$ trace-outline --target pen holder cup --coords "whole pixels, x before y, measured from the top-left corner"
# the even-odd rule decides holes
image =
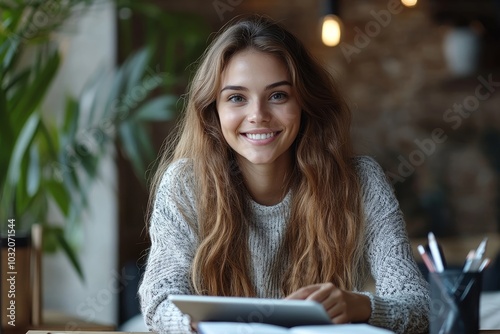
[[[479,333],[479,318],[480,296],[482,288],[482,272],[467,272],[448,270],[438,273],[434,272],[429,274],[430,284],[430,334],[475,334]]]

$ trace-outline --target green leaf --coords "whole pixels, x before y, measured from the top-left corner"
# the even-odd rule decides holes
[[[60,227],[52,226],[50,225],[52,224],[44,224],[42,241],[43,239],[43,251],[49,253],[54,253],[58,250],[59,246],[59,243],[57,239],[55,230],[57,229],[61,229]]]
[[[6,109],[7,103],[5,91],[3,90],[1,86],[0,87],[0,120],[8,120],[8,114]]]
[[[55,202],[65,217],[68,215],[71,202],[71,197],[66,189],[63,184],[56,181],[50,181],[46,183],[47,189],[51,196],[55,201]]]
[[[122,143],[121,147],[122,147],[125,152],[126,157],[129,159],[135,171],[140,175],[144,175],[145,170],[145,166],[139,145],[136,139],[134,131],[134,125],[129,122],[123,122],[119,128],[119,137]]]
[[[153,145],[149,137],[148,132],[142,124],[138,124],[134,127],[135,137],[141,152],[143,152],[143,161],[144,165],[150,164],[148,163],[155,159],[155,153]],[[136,170],[137,175],[139,179],[143,179],[144,175],[141,170]]]
[[[22,130],[15,144],[11,160],[9,164],[8,175],[7,181],[12,185],[15,185],[19,180],[22,160],[35,134],[37,129],[40,122],[40,117],[38,113],[33,113],[28,120]]]
[[[59,66],[60,58],[58,53],[54,52],[38,75],[37,75],[32,83],[24,92],[24,97],[17,105],[13,107],[12,113],[13,117],[13,124],[23,123],[33,112],[39,104],[45,95],[50,85],[50,83],[55,75]]]
[[[53,167],[58,177],[62,177],[65,185],[69,190],[74,192],[78,192],[82,189],[83,185],[79,181],[78,169],[81,163],[80,157],[76,153],[73,148],[74,142],[72,142],[63,147],[59,152],[59,161],[55,162]]]
[[[78,195],[72,201],[69,214],[66,218],[65,225],[65,231],[73,231],[78,228],[77,224],[80,223],[79,218],[84,210],[84,209],[88,208],[88,195],[90,187],[90,182],[81,182],[81,186],[78,190]]]
[[[15,86],[20,86],[21,91],[23,87],[25,87],[27,82],[28,82],[32,69],[28,67],[28,69],[22,71],[13,77],[8,84],[4,90],[8,91],[17,87]]]
[[[49,130],[43,121],[44,120],[41,120],[40,125],[40,132],[41,138],[45,140],[47,150],[49,156],[51,160],[57,160],[58,155],[57,154],[58,151],[61,146],[59,143],[59,135],[57,131],[53,131],[53,136],[54,138],[51,137],[51,134]]]
[[[78,128],[79,115],[80,113],[79,104],[77,100],[71,97],[67,97],[66,100],[64,115],[65,117],[63,122],[62,131],[63,145],[74,141]]]
[[[0,165],[0,170],[4,170],[1,167],[6,167],[7,161],[8,163],[12,146],[8,144],[13,138],[12,134],[12,130],[10,126],[10,122],[9,115],[7,111],[7,102],[5,92],[0,85],[0,147],[2,148],[0,151],[1,160],[0,161]],[[5,175],[4,173],[0,175]]]
[[[25,202],[19,203],[19,205],[14,205],[15,194],[21,195],[21,202],[23,197],[24,183],[24,179],[21,178],[22,164],[27,151],[37,131],[40,120],[38,113],[34,113],[28,120],[22,129],[18,138],[14,145],[8,164],[6,177],[1,189],[2,193],[0,205],[0,215],[6,216],[17,215],[17,214],[14,210]],[[20,188],[16,190],[17,184],[21,184]]]
[[[133,90],[140,88],[141,84],[140,80],[142,79],[146,70],[148,63],[149,58],[149,54],[148,50],[144,48],[139,51],[133,55],[131,59],[125,63],[125,76],[128,77],[126,89],[125,93],[128,97],[132,97],[134,92]]]
[[[109,96],[103,112],[104,120],[112,120],[118,117],[117,114],[120,112],[119,107],[121,95],[126,83],[124,79],[124,71],[123,67],[120,67],[115,75]]]
[[[35,142],[30,148],[29,155],[29,159],[27,181],[27,192],[28,196],[34,196],[38,189],[40,185],[41,175],[40,158],[38,146]]]
[[[64,232],[61,227],[53,226],[49,226],[45,225],[43,229],[44,250],[53,251],[57,250],[59,247],[63,250],[71,264],[76,271],[81,281],[84,282],[85,278],[78,258],[75,251],[67,241],[64,236]]]
[[[168,95],[159,97],[147,102],[142,106],[134,113],[133,120],[136,121],[167,121],[175,119],[176,116],[175,107],[177,101],[177,97],[172,95]]]
[[[8,38],[6,42],[3,43],[0,50],[0,55],[2,55],[2,73],[0,73],[0,82],[4,82],[3,81],[7,72],[12,69],[14,64],[17,59],[16,54],[18,54],[19,48],[20,39],[16,38]]]
[[[88,154],[80,155],[80,157],[81,165],[91,180],[93,180],[97,178],[98,174],[98,170],[100,159],[100,157],[96,155],[90,153]]]
[[[100,99],[104,94],[108,94],[108,89],[106,89],[108,84],[106,76],[108,76],[108,72],[103,69],[98,69],[97,74],[92,76],[83,89],[82,96],[88,96],[90,103],[90,107],[87,112],[85,116],[86,120],[84,123],[85,127],[89,128],[95,126],[95,121],[98,117],[97,115],[98,109],[100,105]]]
[[[31,197],[29,202],[27,204],[28,210],[23,211],[23,216],[27,216],[32,217],[27,219],[23,219],[23,223],[25,222],[27,226],[31,226],[35,222],[40,222],[44,220],[47,215],[48,207],[48,203],[46,194],[46,190],[42,187],[40,187],[35,195]]]
[[[29,198],[27,194],[27,183],[28,165],[28,161],[27,156],[23,156],[19,173],[20,177],[14,187],[15,189],[15,195],[13,203],[14,203],[14,213],[17,217],[17,215],[23,213],[26,209],[27,203],[29,202]]]

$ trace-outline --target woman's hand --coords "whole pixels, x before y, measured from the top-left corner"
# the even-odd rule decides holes
[[[333,323],[338,324],[353,322],[367,322],[371,315],[371,306],[369,297],[351,292],[341,290],[331,283],[323,283],[303,287],[289,295],[285,299],[311,300],[322,304]]]
[[[195,333],[198,333],[198,322],[192,322],[190,323],[191,329],[191,331]]]

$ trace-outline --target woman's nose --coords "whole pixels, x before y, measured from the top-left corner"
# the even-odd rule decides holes
[[[270,114],[265,104],[260,102],[256,102],[249,106],[249,108],[248,121],[254,123],[266,122],[270,120]]]

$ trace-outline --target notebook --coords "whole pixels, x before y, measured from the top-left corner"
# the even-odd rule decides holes
[[[394,332],[366,324],[352,324],[330,325],[301,326],[290,328],[282,327],[268,324],[256,323],[240,323],[218,322],[202,322],[198,324],[198,332],[201,334],[354,334],[394,334]]]

